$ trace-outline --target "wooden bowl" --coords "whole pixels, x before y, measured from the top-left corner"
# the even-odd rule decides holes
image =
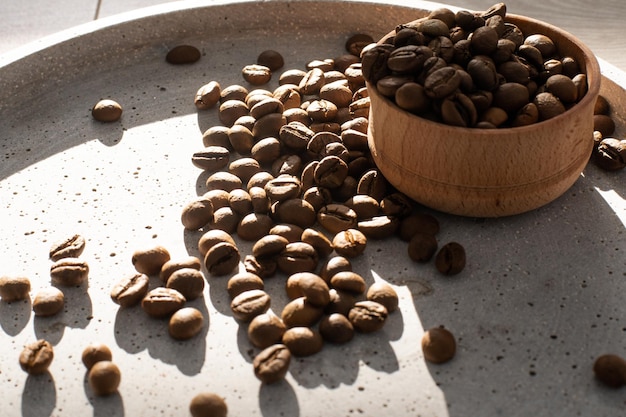
[[[368,89],[371,101],[368,139],[373,158],[382,173],[392,185],[419,203],[440,211],[464,216],[493,217],[512,215],[529,211],[555,200],[574,184],[589,160],[593,144],[593,110],[600,88],[601,74],[598,62],[592,52],[572,35],[558,28],[537,20],[509,14],[506,21],[516,24],[526,36],[536,33],[547,35],[554,41],[561,56],[573,56],[587,77],[588,91],[580,101],[561,115],[529,126],[495,129],[461,128],[431,121],[402,110],[368,84]],[[381,42],[394,33],[390,32]]]

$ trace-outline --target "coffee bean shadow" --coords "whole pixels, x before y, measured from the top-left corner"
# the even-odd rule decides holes
[[[90,131],[89,130],[90,136],[96,138],[101,143],[108,147],[111,147],[117,145],[121,142],[125,130],[123,121],[121,118],[119,121],[111,122],[99,122],[95,120],[91,120]]]
[[[136,354],[146,350],[152,358],[162,361],[163,363],[176,366],[181,373],[190,376],[198,374],[204,365],[206,354],[206,339],[210,324],[209,314],[204,297],[195,300],[187,301],[186,306],[193,307],[199,310],[205,319],[205,323],[200,333],[188,340],[180,341],[174,339],[169,335],[167,318],[154,318],[149,316],[138,306],[119,308],[115,318],[114,332],[117,345],[130,354]]]
[[[295,391],[291,385],[285,379],[272,384],[260,384],[259,391],[259,405],[262,416],[267,417],[283,416],[296,417],[300,416],[300,409]]]
[[[626,226],[596,188],[613,190],[620,195],[626,195],[623,177],[599,172],[596,167],[587,167],[584,174],[568,192],[554,202],[528,213],[504,218],[475,219],[435,213],[441,224],[440,243],[455,240],[463,244],[467,253],[467,267],[457,276],[443,276],[436,271],[433,262],[413,265],[406,270],[385,263],[387,274],[396,275],[398,284],[407,286],[423,329],[444,326],[454,334],[457,344],[457,355],[449,362],[442,364],[424,363],[433,383],[441,390],[449,417],[472,415],[511,414],[538,415],[558,411],[563,414],[611,415],[623,405],[623,397],[594,380],[592,368],[594,359],[603,353],[623,352],[624,325],[613,321],[623,312],[623,273],[623,254],[626,250]],[[537,393],[541,393],[546,401],[538,401]]]
[[[40,375],[29,375],[26,380],[22,396],[21,413],[22,417],[44,417],[53,415],[56,404],[57,398],[55,380],[48,371]]]
[[[13,337],[19,334],[25,328],[29,321],[32,309],[32,303],[29,297],[29,299],[9,302],[0,299],[0,326],[6,334]]]
[[[88,398],[89,402],[93,408],[93,417],[122,417],[125,415],[124,404],[121,394],[117,391],[109,395],[103,396],[99,396],[94,394],[88,382],[88,373],[86,370],[83,380],[83,387],[85,392],[85,396]]]

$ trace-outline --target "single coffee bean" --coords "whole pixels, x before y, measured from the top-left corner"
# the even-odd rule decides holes
[[[615,129],[615,122],[610,116],[602,114],[597,114],[593,116],[594,130],[601,132],[604,137],[609,137],[614,133]]]
[[[599,114],[609,115],[611,108],[611,106],[609,102],[606,97],[602,95],[598,95],[598,96],[594,105],[594,115]]]
[[[129,307],[140,303],[141,301],[147,294],[149,289],[149,278],[146,274],[140,273],[135,273],[124,277],[114,285],[110,293],[111,300],[122,307]]]
[[[272,75],[271,70],[267,66],[255,64],[243,66],[242,75],[245,80],[251,84],[256,86],[266,84],[270,81]]]
[[[478,55],[471,59],[468,64],[466,70],[471,76],[476,86],[480,89],[492,91],[499,85],[497,70],[495,64],[492,59],[484,55]]]
[[[308,327],[293,327],[288,329],[287,329],[283,336],[282,340],[283,344],[287,347],[293,356],[301,357],[310,356],[320,351],[323,347],[323,339],[321,335],[318,331]]]
[[[284,59],[282,55],[278,51],[272,50],[264,50],[258,55],[256,63],[260,65],[268,67],[272,71],[276,71],[284,66]]]
[[[301,272],[289,276],[286,285],[286,290],[287,294],[292,300],[301,297],[305,297],[307,301],[314,306],[321,307],[325,307],[330,301],[329,287],[325,281],[320,276],[310,272]]]
[[[251,187],[248,192],[250,197],[250,201],[252,206],[252,211],[256,213],[268,214],[270,210],[270,206],[271,202],[265,191],[263,187]]]
[[[613,354],[605,354],[598,357],[595,361],[593,367],[593,371],[597,380],[601,382],[605,385],[614,388],[619,388],[626,384],[626,361],[620,356]]]
[[[530,125],[535,123],[539,121],[539,113],[537,107],[534,103],[528,103],[519,110],[516,115],[512,123],[513,127]]]
[[[323,227],[330,232],[335,234],[347,229],[356,228],[357,224],[357,215],[355,211],[342,204],[331,203],[323,207],[317,214],[317,220],[320,224]]]
[[[179,45],[170,49],[166,55],[166,61],[171,64],[179,65],[184,64],[190,64],[195,62],[199,60],[201,56],[201,53],[199,49],[191,45]]]
[[[359,256],[364,252],[367,245],[367,237],[359,229],[353,228],[337,232],[332,241],[332,245],[335,251],[338,254],[347,258],[353,258]]]
[[[183,208],[181,215],[181,222],[186,230],[198,230],[212,221],[214,215],[214,211],[212,203],[209,197],[205,196],[201,196],[186,204]]]
[[[63,286],[75,286],[80,285],[88,280],[89,270],[88,262],[75,258],[62,258],[54,263],[50,268],[50,275],[53,282]]]
[[[466,255],[463,246],[455,242],[449,242],[440,249],[435,258],[435,266],[439,272],[445,275],[455,275],[459,273],[464,269],[466,262]]]
[[[321,88],[325,84],[324,71],[319,68],[314,68],[309,70],[301,80],[298,85],[301,94],[306,95],[314,95],[318,94]]]
[[[289,175],[297,177],[301,174],[302,166],[302,158],[297,155],[290,155],[283,155],[276,160],[272,165],[271,172],[274,177],[278,177],[282,175]]]
[[[114,122],[120,119],[122,114],[123,110],[121,105],[115,101],[110,99],[103,99],[95,104],[91,111],[92,117],[96,120],[102,122]]]
[[[324,316],[319,323],[319,331],[324,340],[332,343],[339,344],[346,343],[353,339],[354,335],[354,328],[351,322],[345,315],[337,313],[332,313],[332,314]]]
[[[236,247],[236,243],[230,234],[220,229],[211,229],[203,234],[200,238],[198,242],[198,249],[200,253],[204,258],[209,249],[219,243],[225,242],[230,244]]]
[[[220,208],[229,206],[229,192],[222,189],[213,189],[204,193],[203,196],[207,197],[210,201],[213,207],[214,212]]]
[[[163,283],[167,283],[168,279],[174,271],[185,268],[190,268],[195,269],[199,271],[202,266],[200,259],[194,256],[186,256],[186,257],[175,259],[171,259],[164,264],[163,265],[159,274],[159,277]]]
[[[255,138],[253,133],[247,126],[234,124],[229,130],[228,135],[231,146],[233,150],[241,155],[250,155],[255,142]]]
[[[371,169],[362,175],[358,183],[357,190],[357,194],[365,194],[370,196],[380,202],[388,193],[388,183],[382,174],[376,169]]]
[[[319,94],[321,100],[333,103],[338,109],[348,107],[352,100],[353,93],[348,86],[343,73],[338,74],[344,78],[337,81],[330,82],[328,79],[328,71],[325,75],[326,80],[325,85],[321,87]]]
[[[236,84],[232,84],[222,89],[220,95],[220,102],[223,103],[230,100],[236,100],[241,101],[245,103],[245,99],[249,93],[248,89],[246,87]]]
[[[322,266],[320,270],[319,275],[325,282],[329,283],[332,276],[339,272],[348,271],[352,271],[352,266],[351,262],[348,258],[341,256],[335,256],[328,259]]]
[[[421,341],[421,345],[425,360],[432,363],[439,364],[447,362],[455,356],[456,350],[456,342],[452,333],[448,330],[442,327],[428,329],[424,334]]]
[[[288,244],[282,252],[278,256],[276,261],[279,269],[286,274],[293,274],[299,272],[310,272],[315,270],[318,264],[319,256],[313,246],[304,242],[294,242]]]
[[[279,132],[279,138],[281,143],[289,149],[295,152],[297,152],[305,150],[310,140],[315,134],[309,127],[301,123],[294,122],[283,125]]]
[[[45,373],[48,369],[53,360],[54,356],[53,346],[46,340],[41,339],[37,341],[26,345],[20,354],[19,359],[19,364],[24,371],[31,375],[39,375]]]
[[[613,138],[605,138],[601,140],[594,153],[594,161],[596,165],[605,170],[614,171],[622,169],[626,166],[626,140],[621,140]]]
[[[158,287],[148,292],[141,302],[141,307],[146,313],[152,317],[160,318],[169,316],[184,306],[186,299],[179,291],[171,288]]]
[[[20,276],[2,276],[0,279],[0,298],[6,302],[10,302],[28,299],[31,288],[30,280],[26,277]]]
[[[367,300],[356,302],[349,312],[348,317],[350,321],[356,330],[363,333],[368,333],[380,330],[386,321],[388,314],[388,312],[385,306],[377,302]]]
[[[565,107],[557,97],[552,94],[548,92],[538,93],[533,102],[537,107],[539,114],[539,119],[540,121],[549,119],[559,115],[565,112]]]
[[[278,269],[277,261],[275,259],[261,258],[257,258],[252,255],[246,255],[244,258],[243,263],[245,271],[256,275],[264,279],[271,277],[275,275]]]
[[[81,357],[82,362],[89,371],[97,362],[104,361],[112,361],[112,353],[109,347],[102,343],[92,343],[83,349]]]
[[[216,146],[223,147],[232,151],[232,147],[228,138],[228,134],[229,128],[225,126],[217,125],[218,126],[213,126],[206,130],[203,134],[203,144],[205,147]]]
[[[216,276],[221,276],[229,274],[237,268],[241,259],[241,256],[237,246],[227,242],[222,242],[214,245],[207,251],[204,259],[205,267],[210,274]]]
[[[279,100],[273,97],[272,93],[268,92],[270,96],[262,96],[259,101],[252,105],[250,102],[248,104],[250,108],[250,116],[257,120],[261,119],[264,116],[273,113],[282,113],[284,109],[283,103]]]
[[[170,253],[166,248],[160,245],[149,247],[145,249],[140,249],[135,251],[132,256],[131,261],[136,270],[141,273],[148,275],[154,275],[158,274],[165,263],[170,260]]]
[[[345,45],[345,50],[351,55],[359,57],[364,47],[370,44],[375,42],[371,35],[363,33],[357,33],[352,35],[346,40]]]
[[[461,81],[461,77],[453,67],[445,67],[437,70],[430,74],[424,81],[424,90],[427,96],[434,99],[440,99],[446,97],[459,88]]]
[[[317,252],[319,256],[324,258],[330,255],[333,251],[333,245],[331,241],[323,234],[316,230],[312,228],[306,228],[303,233],[301,237],[302,242],[307,243],[314,247]]]
[[[314,171],[314,179],[317,186],[331,189],[339,187],[345,180],[348,174],[348,164],[340,158],[336,156],[326,156],[320,160]]]
[[[433,235],[425,233],[416,233],[411,238],[408,245],[408,254],[411,259],[416,262],[423,263],[428,262],[436,253],[438,246],[437,240]]]
[[[512,82],[508,82],[500,85],[498,87],[493,93],[493,106],[503,109],[507,113],[512,114],[516,113],[527,104],[529,103],[529,93],[527,87],[521,84]]]
[[[192,268],[183,268],[175,271],[170,275],[165,287],[174,289],[181,293],[187,301],[193,300],[201,296],[205,286],[205,282],[203,273],[200,270]]]
[[[283,201],[295,198],[299,196],[302,190],[301,183],[297,177],[292,175],[281,175],[269,181],[268,181],[264,188],[265,192],[272,202],[277,201]]]
[[[451,126],[468,127],[474,127],[477,121],[477,112],[473,103],[470,98],[463,94],[459,93],[446,97],[441,103],[441,115],[443,122]]]
[[[190,403],[189,409],[192,417],[227,417],[227,405],[224,398],[214,393],[208,392],[204,392],[194,396]]]
[[[219,101],[221,93],[221,87],[219,83],[215,81],[211,81],[198,89],[194,98],[194,103],[196,107],[200,110],[205,110],[210,108],[216,105]]]
[[[194,153],[191,158],[192,164],[198,168],[212,172],[218,171],[224,168],[228,165],[230,158],[230,152],[228,148],[221,146],[214,145],[208,147],[203,150]]]
[[[243,217],[237,227],[237,233],[240,238],[246,241],[256,241],[269,233],[269,231],[274,224],[272,219],[268,215],[259,213],[250,213]]]
[[[64,295],[62,291],[55,287],[49,287],[38,291],[33,300],[32,306],[35,316],[46,317],[54,316],[63,310],[65,302],[64,301]]]
[[[287,346],[281,343],[277,343],[263,349],[260,353],[256,355],[253,361],[253,365],[255,376],[264,383],[271,384],[284,379],[289,367],[291,359],[291,354]]]
[[[332,203],[332,197],[331,192],[327,189],[315,186],[310,186],[312,187],[307,188],[302,197],[306,201],[313,207],[316,213],[324,206],[328,204]]]
[[[366,295],[367,300],[373,301],[377,302],[385,307],[389,313],[391,313],[398,309],[399,299],[397,292],[389,284],[379,281],[372,284],[368,289]]]
[[[52,244],[49,253],[49,257],[52,261],[56,261],[60,259],[69,257],[74,258],[79,257],[82,253],[85,247],[86,242],[83,236],[76,234],[64,239],[60,240]]]
[[[253,245],[252,249],[252,253],[255,257],[260,258],[276,258],[286,247],[289,242],[287,239],[281,236],[269,234],[262,237]]]
[[[303,229],[311,227],[315,224],[317,215],[314,208],[310,203],[303,199],[299,198],[292,198],[290,199],[276,203],[274,207],[274,214],[276,220],[282,223],[293,224]]]
[[[294,224],[280,223],[274,226],[270,231],[270,235],[277,235],[282,237],[286,239],[290,243],[300,241],[301,236],[304,230],[303,228]]]
[[[266,137],[256,142],[252,147],[250,151],[252,158],[253,158],[263,165],[269,164],[276,160],[280,156],[281,150],[281,144],[279,140],[275,138],[271,137]],[[250,185],[247,187],[250,188]]]
[[[314,305],[309,302],[306,297],[299,297],[292,300],[285,305],[281,314],[281,319],[287,328],[302,326],[305,327],[313,326],[323,316],[323,308]]]
[[[471,42],[471,47],[474,52],[479,55],[489,55],[496,51],[499,36],[497,32],[493,27],[487,26],[483,26],[478,28],[472,33]]]
[[[329,315],[334,313],[338,313],[347,317],[350,310],[358,300],[357,299],[357,295],[353,293],[332,288],[331,288],[329,292],[330,296],[330,300],[329,304],[325,307],[324,312],[325,314]]]
[[[270,346],[281,342],[283,335],[287,328],[281,319],[272,312],[268,312],[258,315],[251,320],[249,324],[247,333],[250,341],[253,345],[261,349],[264,349]]]
[[[231,299],[235,298],[238,295],[245,291],[252,290],[264,290],[264,283],[261,277],[255,274],[248,272],[241,272],[234,275],[228,280],[227,287],[227,291]]]
[[[355,272],[351,271],[341,271],[334,274],[330,279],[330,286],[335,289],[348,292],[355,294],[361,294],[365,292],[367,286],[365,281],[363,277]]]
[[[384,239],[394,235],[398,229],[401,221],[396,217],[384,215],[385,216],[376,216],[372,218],[358,222],[358,230],[362,232],[366,237],[374,239]]]
[[[265,291],[258,289],[253,289],[241,293],[233,298],[230,305],[234,318],[240,321],[247,323],[260,314],[267,312],[270,307],[271,301],[270,296]]]
[[[121,381],[121,373],[117,365],[110,361],[99,361],[92,366],[88,374],[88,384],[96,396],[105,396],[110,395],[116,392]]]
[[[226,101],[225,101],[220,104],[218,116],[221,123],[225,126],[231,128],[234,124],[236,120],[243,116],[248,115],[249,111],[248,107],[244,101],[231,99]],[[231,148],[232,147],[231,142],[229,137],[228,147]],[[230,133],[230,128],[227,132]]]
[[[174,312],[169,321],[168,330],[171,337],[178,340],[186,340],[190,339],[199,333],[204,326],[205,320],[203,314],[198,309],[191,307],[185,307]]]

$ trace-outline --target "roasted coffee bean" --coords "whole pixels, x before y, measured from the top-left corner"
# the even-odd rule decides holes
[[[220,97],[220,102],[223,103],[229,100],[236,100],[241,101],[245,103],[245,99],[249,93],[248,89],[240,85],[236,84],[232,84],[221,90]]]
[[[411,259],[416,262],[423,263],[428,262],[436,253],[438,246],[437,240],[432,234],[422,233],[416,233],[411,238],[408,245],[408,254]]]
[[[165,287],[174,289],[181,293],[188,302],[201,296],[205,286],[205,282],[203,273],[200,270],[192,268],[183,268],[175,271],[170,275]]]
[[[348,317],[354,328],[358,331],[364,333],[368,333],[380,330],[385,323],[388,315],[388,312],[385,306],[377,302],[366,300],[362,301],[356,302],[349,312]]]
[[[304,230],[302,227],[292,224],[283,223],[279,223],[274,226],[270,231],[270,235],[277,235],[285,238],[290,243],[300,241],[301,236]]]
[[[210,198],[206,196],[201,196],[186,204],[183,208],[181,215],[181,222],[186,230],[198,230],[212,221],[214,213],[214,209]]]
[[[264,290],[258,289],[254,289],[252,290],[244,291],[233,298],[230,305],[233,315],[237,320],[248,323],[255,317],[266,312],[270,308],[271,300],[269,295]]]
[[[594,361],[593,370],[596,379],[603,383],[605,385],[614,388],[619,388],[626,384],[626,361],[621,357],[614,354],[605,354],[600,356]]]
[[[291,109],[295,109],[300,108],[302,98],[298,89],[298,85],[292,84],[284,84],[276,88],[273,92],[273,97],[277,99],[282,103],[285,110]]]
[[[303,233],[301,237],[301,241],[307,243],[314,247],[317,252],[319,256],[324,258],[330,255],[333,251],[333,245],[331,241],[323,234],[316,230],[312,228],[306,228]]]
[[[236,176],[241,180],[242,184],[247,183],[252,176],[257,173],[261,171],[260,163],[255,159],[251,157],[243,157],[233,161],[229,164],[228,171],[232,174]]]
[[[385,216],[376,216],[372,218],[358,222],[358,228],[366,237],[374,239],[384,239],[393,235],[396,234],[400,226],[400,221],[397,217]]]
[[[169,316],[179,309],[183,307],[186,301],[185,297],[175,289],[162,287],[158,287],[148,292],[141,302],[142,309],[150,316],[160,318]]]
[[[435,266],[439,272],[445,275],[455,275],[459,273],[464,269],[466,262],[466,256],[464,247],[456,242],[449,242],[440,249],[435,258]]]
[[[336,81],[329,82],[328,77],[328,72],[325,75],[326,80],[325,85],[321,87],[319,94],[320,99],[334,104],[339,109],[348,107],[352,100],[353,93],[348,86],[344,75],[344,79]],[[338,73],[342,76],[344,74]]]
[[[245,255],[243,262],[245,271],[252,273],[259,276],[263,279],[271,277],[275,275],[278,269],[277,261],[275,259],[261,258],[257,258],[252,255]]]
[[[228,165],[230,158],[230,150],[222,146],[215,146],[210,146],[203,150],[194,153],[191,158],[192,164],[201,169],[213,172],[219,171]]]
[[[288,244],[282,252],[277,256],[277,264],[279,269],[286,274],[293,274],[299,272],[310,272],[315,270],[318,264],[319,256],[315,250],[315,248],[309,244],[302,242],[294,242]]]
[[[359,57],[364,47],[372,43],[374,43],[374,39],[369,34],[361,33],[357,33],[352,35],[346,40],[345,45],[345,50],[351,55]]]
[[[5,302],[10,302],[28,299],[31,288],[30,280],[26,277],[20,276],[2,276],[0,279],[0,297]]]
[[[41,339],[37,341],[26,345],[20,354],[19,359],[19,364],[24,371],[31,375],[39,375],[45,373],[48,369],[54,358],[54,353],[53,346],[46,340]]]
[[[187,340],[200,333],[200,332],[204,326],[205,320],[204,316],[198,309],[191,307],[185,307],[174,312],[169,321],[168,330],[171,337],[178,340]]]
[[[614,133],[615,129],[615,122],[610,116],[601,114],[597,114],[593,116],[594,130],[600,132],[605,137],[609,137]]]
[[[49,287],[38,291],[33,300],[32,306],[35,316],[46,317],[54,316],[63,310],[65,302],[64,301],[64,295],[62,291],[55,287]]]
[[[271,172],[274,177],[278,177],[281,175],[289,175],[297,177],[300,175],[302,168],[302,160],[300,156],[296,155],[281,155],[272,165]]]
[[[132,264],[138,272],[148,275],[154,275],[158,274],[165,263],[170,260],[170,253],[166,248],[160,245],[156,246],[137,250],[133,253],[131,260]]]
[[[324,310],[325,314],[329,315],[334,313],[338,313],[347,317],[350,310],[358,300],[357,299],[357,295],[353,293],[332,288],[331,288],[329,292],[330,296],[330,301],[327,305]]]
[[[306,110],[308,115],[313,122],[330,122],[334,120],[337,115],[338,108],[335,104],[330,101],[322,99],[314,100],[307,106]]]
[[[273,137],[266,137],[256,142],[252,147],[250,151],[252,158],[258,161],[261,165],[269,164],[274,161],[280,156],[281,150],[281,145],[279,140]]]
[[[88,384],[95,395],[100,396],[105,396],[110,395],[116,392],[121,381],[121,373],[117,365],[110,361],[99,361],[92,366],[88,374]]]
[[[381,79],[388,75],[391,71],[387,65],[388,59],[390,55],[394,50],[393,45],[385,44],[370,44],[362,50],[361,58],[362,66],[361,75],[369,82],[374,85]],[[352,68],[352,65],[345,69]]]
[[[603,138],[594,153],[594,161],[600,168],[611,171],[623,169],[626,165],[626,140],[621,140],[613,138]]]
[[[330,232],[335,234],[347,229],[356,228],[357,224],[357,215],[355,211],[342,204],[331,203],[321,208],[317,214],[317,220],[320,224],[323,227]]]
[[[441,116],[444,123],[452,126],[467,127],[471,127],[476,124],[478,115],[473,102],[466,95],[459,93],[448,96],[441,102]]]
[[[445,98],[459,88],[461,81],[461,77],[453,67],[443,67],[430,74],[424,81],[424,91],[428,97],[436,99]]]
[[[279,138],[281,143],[289,149],[297,152],[305,150],[310,140],[315,134],[309,127],[301,123],[293,122],[284,125],[279,132]]]
[[[160,279],[164,283],[166,283],[171,274],[177,270],[185,268],[191,268],[199,271],[202,266],[200,259],[194,256],[188,256],[180,258],[171,259],[164,264],[163,265],[159,274]]]
[[[377,281],[370,286],[367,291],[366,296],[367,300],[374,301],[384,306],[390,314],[391,313],[398,309],[399,299],[397,292],[390,285],[386,283],[381,281]]]
[[[594,115],[601,114],[607,115],[609,114],[611,110],[611,106],[609,102],[606,97],[602,95],[598,95],[594,105]]]
[[[400,87],[406,83],[413,81],[414,77],[409,75],[398,75],[392,74],[384,77],[379,80],[376,84],[376,90],[382,95],[389,98],[394,98],[397,91]]]
[[[332,196],[329,190],[327,189],[315,186],[307,188],[303,195],[303,200],[307,201],[314,209],[316,213],[324,206],[332,202]]]
[[[82,253],[85,247],[86,242],[83,236],[75,234],[67,238],[60,240],[52,244],[49,253],[49,257],[52,261],[56,261],[60,259],[69,257],[74,258],[79,257]]]
[[[83,349],[81,356],[82,362],[89,371],[97,362],[106,361],[112,361],[112,353],[109,347],[102,343],[92,343]]]
[[[307,72],[301,80],[298,85],[301,94],[306,95],[314,95],[318,94],[321,88],[325,84],[324,71],[319,68],[313,68]]]
[[[422,338],[421,343],[422,350],[426,361],[437,364],[445,363],[452,359],[455,355],[456,351],[456,342],[452,333],[448,330],[442,327],[430,328],[425,332]]]
[[[512,123],[513,127],[530,125],[539,121],[539,113],[537,107],[534,103],[528,103],[519,110],[516,115]]]
[[[220,104],[218,116],[220,121],[224,126],[229,127],[233,127],[236,120],[243,116],[248,115],[249,111],[248,107],[244,101],[231,99],[226,101],[225,101]],[[232,147],[229,136],[228,147]],[[230,134],[230,129],[228,131]]]
[[[214,212],[220,208],[229,206],[229,192],[219,188],[215,188],[204,193],[203,196],[209,199],[213,207]]]
[[[281,175],[269,181],[268,181],[264,188],[267,195],[271,201],[283,201],[295,198],[299,196],[302,190],[301,182],[296,176],[290,175]]]
[[[332,245],[336,253],[347,258],[353,258],[359,256],[364,252],[367,245],[367,238],[364,233],[357,229],[350,228],[339,232],[335,235],[332,241]]]
[[[200,87],[196,93],[194,99],[194,103],[196,107],[200,110],[205,110],[210,108],[216,105],[219,101],[221,93],[221,88],[220,84],[216,81],[212,81]]]
[[[288,329],[287,329],[283,336],[282,340],[283,344],[287,347],[293,356],[301,357],[310,356],[320,351],[323,347],[323,339],[321,335],[317,330],[307,327],[293,327]]]
[[[271,312],[266,312],[255,317],[250,321],[247,332],[248,338],[253,345],[261,349],[264,349],[270,346],[281,342],[283,334],[286,330],[286,327],[281,318],[280,318]]]
[[[345,315],[337,313],[333,313],[325,316],[320,320],[319,327],[319,331],[324,340],[332,343],[339,344],[346,343],[353,339],[354,335],[354,328],[350,320]]]
[[[134,273],[124,277],[114,285],[110,293],[111,300],[122,307],[129,307],[140,303],[141,301],[147,294],[149,289],[149,278],[146,274],[140,273]]]
[[[221,276],[229,274],[237,268],[241,259],[241,256],[237,246],[227,242],[221,242],[212,246],[207,252],[204,259],[205,267],[210,274],[216,276]]]
[[[201,255],[204,257],[210,248],[215,245],[219,243],[225,242],[230,244],[236,247],[236,243],[230,234],[220,229],[211,229],[203,234],[200,238],[198,242],[198,249]]]
[[[227,286],[227,290],[229,295],[231,299],[235,298],[238,295],[245,291],[252,290],[264,290],[264,283],[262,279],[258,275],[248,272],[239,272],[231,277],[228,281]]]
[[[208,392],[204,392],[194,396],[190,403],[189,409],[192,417],[226,417],[228,413],[227,405],[224,398],[214,393]]]
[[[557,97],[552,94],[548,92],[538,93],[533,102],[537,107],[539,115],[539,120],[541,121],[549,119],[559,115],[565,112],[565,107]]]
[[[237,227],[237,233],[240,238],[246,241],[255,241],[268,234],[274,223],[272,219],[268,215],[259,213],[249,213],[241,219]]]
[[[80,285],[88,280],[89,272],[89,266],[87,262],[76,258],[62,258],[50,266],[50,274],[52,282],[64,286],[75,286]]]
[[[366,283],[363,277],[357,273],[352,271],[340,271],[331,276],[330,281],[330,286],[335,289],[348,292],[355,294],[360,294],[364,293],[367,287]]]
[[[286,247],[288,243],[289,243],[287,239],[281,236],[269,234],[262,237],[253,245],[252,249],[252,253],[255,257],[260,258],[276,258]]]
[[[269,96],[260,96],[257,102],[253,104],[250,101],[247,103],[250,108],[249,115],[258,121],[262,117],[272,113],[281,113],[285,110],[281,101],[273,97],[272,93],[268,91]]]
[[[431,105],[431,100],[426,93],[423,86],[415,82],[406,82],[396,90],[394,98],[397,105],[403,109],[416,114],[420,114],[429,110]]]
[[[238,125],[234,124],[229,130],[228,135],[230,144],[232,148],[236,152],[242,155],[249,155],[255,142],[255,138],[253,132],[247,127],[242,125]]]
[[[471,47],[474,52],[479,55],[489,55],[496,51],[499,35],[496,30],[492,27],[488,26],[483,26],[478,28],[472,33],[471,42]]]
[[[470,60],[467,66],[467,71],[471,76],[476,86],[480,89],[489,91],[493,91],[499,84],[497,70],[495,64],[491,58],[483,55],[479,55]]]
[[[185,64],[189,64],[193,63],[197,61],[201,58],[201,53],[199,49],[194,46],[190,45],[179,45],[170,49],[166,55],[165,59],[168,63],[178,65]]]
[[[503,109],[507,113],[512,114],[516,113],[524,106],[529,103],[529,93],[527,88],[521,84],[512,82],[501,84],[493,93],[493,106]]]
[[[303,326],[304,327],[313,326],[320,319],[323,314],[323,308],[312,304],[306,297],[299,297],[292,300],[286,304],[282,311],[281,316],[282,321],[287,328]]]
[[[326,282],[319,276],[310,272],[293,273],[288,279],[286,285],[286,291],[288,296],[292,299],[303,297],[306,298],[307,302],[316,307],[324,307],[329,303],[330,299],[329,288]]]
[[[255,376],[264,383],[271,384],[284,379],[289,367],[291,359],[291,354],[287,346],[281,343],[277,343],[263,349],[260,353],[256,355],[253,361],[253,365]]]
[[[358,194],[365,194],[370,196],[380,202],[388,193],[388,183],[382,174],[376,169],[371,169],[362,175],[358,182],[357,191]]]
[[[232,151],[232,147],[228,138],[228,134],[229,128],[225,126],[218,125],[208,128],[203,134],[203,144],[205,147],[216,146],[223,147]]]
[[[330,282],[330,280],[336,273],[346,271],[352,271],[352,266],[351,262],[348,258],[341,256],[335,256],[328,259],[322,266],[320,270],[319,274],[322,279],[328,283]]]
[[[314,179],[317,186],[331,189],[339,187],[345,180],[348,174],[348,164],[340,158],[336,156],[326,156],[320,160],[314,171]]]
[[[491,107],[484,112],[480,118],[479,123],[488,123],[496,127],[498,127],[507,122],[509,115],[502,109],[498,107]]]
[[[265,50],[260,53],[257,58],[256,63],[263,66],[268,67],[272,71],[276,71],[284,66],[284,59],[282,55],[277,51],[269,49],[270,50]]]
[[[307,201],[300,198],[293,198],[281,202],[277,202],[273,207],[273,211],[275,219],[280,222],[295,225],[303,229],[308,228],[314,225],[316,220],[316,215],[314,207],[309,203]]]
[[[121,118],[123,110],[121,105],[117,102],[113,100],[109,99],[103,99],[95,104],[91,111],[92,117],[96,120],[102,122],[113,122],[117,121]]]
[[[272,75],[271,70],[267,66],[256,64],[251,64],[243,67],[241,72],[244,79],[251,84],[257,86],[261,85],[266,84],[270,81]]]

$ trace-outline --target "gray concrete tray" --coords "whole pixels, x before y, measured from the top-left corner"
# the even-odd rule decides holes
[[[381,279],[395,286],[400,296],[400,310],[392,315],[382,332],[358,336],[346,346],[327,346],[317,355],[293,361],[286,381],[265,387],[252,375],[252,348],[242,327],[231,316],[225,278],[209,278],[204,297],[192,303],[210,317],[202,333],[188,342],[175,342],[168,336],[165,322],[148,318],[140,309],[120,310],[108,297],[113,283],[132,270],[131,253],[138,248],[162,243],[175,258],[196,253],[197,234],[184,232],[180,220],[181,207],[202,191],[203,176],[190,162],[190,154],[202,147],[201,132],[217,122],[216,111],[197,113],[191,98],[199,86],[214,79],[225,85],[241,83],[240,68],[254,61],[260,51],[270,48],[283,52],[287,68],[302,68],[308,60],[338,56],[348,35],[361,31],[378,38],[398,23],[417,18],[439,4],[416,1],[399,5],[391,1],[275,1],[259,2],[177,2],[109,18],[54,35],[0,57],[0,219],[0,275],[28,275],[35,291],[50,285],[48,251],[52,242],[78,232],[88,239],[83,257],[91,267],[88,287],[66,289],[66,311],[50,320],[34,317],[30,303],[0,303],[0,394],[4,416],[123,416],[186,415],[189,401],[199,391],[213,391],[225,397],[231,416],[405,415],[410,416],[617,416],[625,409],[626,391],[606,389],[594,380],[591,364],[598,355],[611,352],[626,356],[626,257],[625,174],[603,172],[590,164],[572,189],[552,204],[524,215],[498,219],[473,219],[435,213],[441,223],[440,243],[456,240],[466,247],[469,264],[462,274],[447,279],[436,272],[433,264],[415,265],[406,257],[406,244],[395,239],[369,243],[365,253],[353,265],[370,283]],[[87,384],[80,354],[88,342],[108,343],[123,374],[118,395],[94,398]],[[458,354],[452,362],[436,366],[425,363],[419,343],[423,330],[443,324],[457,336]],[[48,374],[31,378],[20,369],[17,358],[24,344],[44,337],[55,346],[55,359]],[[603,61],[603,93],[610,99],[616,115],[626,115],[626,76]],[[117,99],[126,110],[120,123],[99,124],[90,117],[91,106],[105,96]],[[163,59],[169,48],[182,43],[194,44],[204,52],[200,62],[189,66],[169,66]],[[285,303],[284,279],[267,280],[275,312]],[[618,134],[626,134],[624,118],[618,116]],[[250,244],[241,241],[241,250],[250,252]]]

